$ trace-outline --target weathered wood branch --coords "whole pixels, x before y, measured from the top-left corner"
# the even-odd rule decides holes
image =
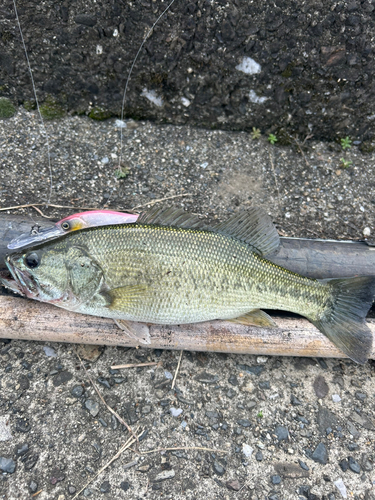
[[[150,325],[151,344],[142,347],[168,349],[266,355],[328,357],[345,357],[336,347],[308,321],[302,318],[273,317],[280,328],[269,329],[243,326],[222,321],[185,325],[164,326]],[[69,312],[51,305],[9,296],[0,296],[0,337],[27,340],[126,346],[133,347],[137,345],[136,341],[130,338],[111,320]],[[375,321],[371,320],[368,325],[375,336]],[[370,357],[375,358],[375,350]]]

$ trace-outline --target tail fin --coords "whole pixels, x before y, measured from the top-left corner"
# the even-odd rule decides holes
[[[354,361],[358,363],[364,364],[371,354],[373,338],[371,332],[365,323],[365,317],[372,304],[375,293],[375,276],[365,277],[319,280],[331,287],[332,291],[330,303],[320,319],[312,321],[315,326],[321,331],[341,350],[350,358]]]

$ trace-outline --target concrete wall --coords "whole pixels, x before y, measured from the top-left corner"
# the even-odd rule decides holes
[[[354,0],[336,2],[279,0],[268,2],[245,0],[177,0],[145,44],[130,81],[125,111],[127,116],[210,127],[249,130],[254,126],[265,132],[296,133],[302,138],[311,133],[315,138],[332,139],[347,136],[367,141],[373,137],[375,125],[374,81],[375,25],[375,2]],[[59,103],[69,112],[87,113],[95,107],[109,114],[119,115],[126,76],[144,35],[168,3],[157,0],[45,1],[19,0],[17,5],[40,100]],[[20,103],[34,99],[11,1],[5,0],[5,6],[0,7],[0,94]]]

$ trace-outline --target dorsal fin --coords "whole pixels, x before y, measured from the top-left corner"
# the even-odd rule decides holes
[[[279,236],[269,216],[261,209],[253,207],[246,211],[233,216],[228,220],[214,226],[210,226],[196,216],[178,208],[155,207],[142,213],[137,220],[137,224],[147,224],[163,226],[170,226],[188,229],[200,229],[215,232],[235,238],[246,243],[252,247],[252,249],[260,255],[265,255],[270,254],[278,248],[279,244]]]
[[[246,211],[235,215],[225,222],[213,226],[212,230],[221,234],[241,240],[249,245],[259,254],[264,256],[273,252],[279,247],[279,236],[275,227],[272,222],[270,217],[260,208],[252,207]]]
[[[159,207],[155,207],[142,213],[137,220],[137,224],[147,224],[163,226],[170,226],[188,229],[209,229],[205,223],[196,216],[178,208],[170,207],[172,208]]]

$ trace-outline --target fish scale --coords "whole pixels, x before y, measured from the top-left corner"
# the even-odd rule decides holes
[[[259,307],[291,310],[304,315],[320,314],[316,307],[329,293],[329,287],[290,272],[256,255],[247,244],[214,232],[163,227],[133,225],[129,227],[122,226],[85,231],[71,237],[69,244],[84,246],[103,271],[106,283],[112,289],[143,284],[149,289],[130,306],[126,300],[116,299],[116,306],[111,307],[112,312],[120,311],[128,314],[127,319],[166,323],[180,323],[234,318]]]

